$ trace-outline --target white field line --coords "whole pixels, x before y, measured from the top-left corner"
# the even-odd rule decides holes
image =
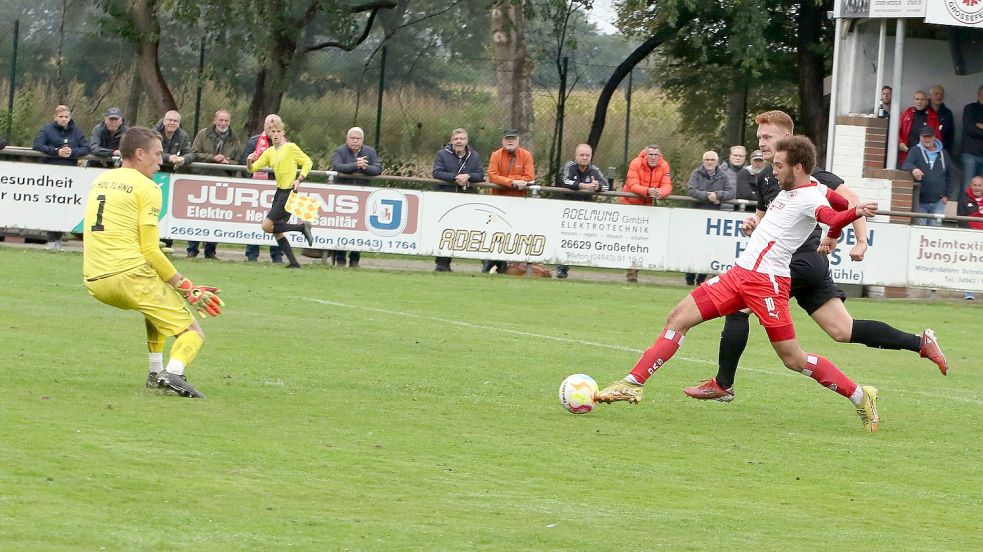
[[[490,331],[532,338],[613,350],[641,354],[645,350],[637,348],[578,339],[574,339],[475,323],[464,321],[421,315],[410,312],[364,306],[308,297],[294,297],[294,299],[343,308],[386,314],[394,316],[424,320],[458,326],[477,330]],[[952,400],[974,404],[983,405],[983,400],[935,392],[927,392],[907,389],[901,390],[886,388],[878,386],[879,389],[895,393],[903,393],[939,399]],[[802,377],[789,370],[782,370],[778,371],[757,369],[740,366],[740,370],[757,373],[793,377]],[[678,355],[673,358],[684,361],[716,367],[718,362]],[[927,372],[934,376],[936,368],[932,365],[931,371]]]

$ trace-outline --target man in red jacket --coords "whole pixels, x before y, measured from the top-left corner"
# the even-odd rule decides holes
[[[625,184],[621,191],[630,192],[643,197],[621,197],[621,202],[630,205],[654,205],[656,199],[661,199],[672,193],[672,178],[669,172],[669,162],[662,158],[662,150],[657,146],[653,144],[640,151],[628,166],[628,174],[625,178]],[[638,269],[630,268],[625,276],[629,282],[634,283],[638,281]]]
[[[936,138],[942,139],[939,120],[937,114],[928,102],[928,96],[922,91],[916,91],[913,97],[913,105],[907,109],[901,114],[898,138],[898,155],[897,168],[901,167],[906,159],[908,151],[919,144],[919,130],[926,125],[934,130]]]

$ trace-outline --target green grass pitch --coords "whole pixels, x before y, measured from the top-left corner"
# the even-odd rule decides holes
[[[177,267],[198,282],[222,287],[226,305],[223,316],[205,321],[206,343],[187,376],[208,399],[188,400],[144,388],[147,358],[140,315],[104,306],[87,295],[81,283],[81,255],[0,247],[0,550],[655,550],[659,549],[852,550],[978,550],[983,548],[983,401],[978,352],[983,321],[979,307],[948,302],[848,301],[854,317],[884,320],[910,332],[933,327],[952,364],[947,377],[913,353],[834,343],[795,306],[798,333],[805,349],[826,355],[857,381],[880,387],[881,431],[867,435],[847,400],[782,367],[755,322],[731,404],[692,401],[680,389],[714,375],[719,320],[692,330],[678,355],[651,380],[641,405],[601,405],[590,415],[574,416],[561,409],[556,387],[569,373],[586,372],[603,384],[622,376],[660,331],[666,315],[686,289],[476,275],[337,270],[315,266],[292,272],[273,265],[177,260]]]

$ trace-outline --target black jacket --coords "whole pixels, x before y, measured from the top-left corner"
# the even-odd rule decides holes
[[[106,127],[104,122],[100,122],[93,127],[89,140],[90,152],[94,157],[108,158],[112,156],[113,152],[119,149],[119,144],[123,134],[127,130],[127,126],[124,120],[115,134],[110,134]]]
[[[184,129],[179,127],[170,139],[167,138],[164,129],[162,120],[153,128],[161,135],[162,139],[164,163],[163,168],[173,170],[173,165],[166,160],[169,155],[177,155],[184,158],[184,166],[186,166],[194,161],[194,153],[192,149],[192,142],[190,137]]]
[[[32,149],[43,153],[49,157],[43,159],[43,163],[62,165],[77,165],[79,158],[90,154],[90,148],[82,131],[75,125],[74,120],[70,120],[64,128],[53,122],[47,124],[41,128],[33,143]],[[66,144],[71,147],[72,151],[70,158],[59,157],[57,151]]]
[[[965,106],[962,117],[963,135],[961,147],[963,152],[979,156],[983,156],[983,130],[976,126],[977,123],[983,123],[983,104],[977,101]]]
[[[439,184],[434,187],[436,191],[477,191],[473,189],[467,190],[462,189],[455,184],[455,177],[460,174],[468,174],[468,182],[481,182],[485,180],[485,175],[480,154],[469,145],[466,147],[466,151],[463,157],[458,157],[450,144],[446,144],[442,149],[438,151],[432,168],[433,178],[447,182],[452,185]]]

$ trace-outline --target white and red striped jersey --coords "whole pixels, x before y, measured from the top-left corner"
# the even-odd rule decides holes
[[[818,221],[830,225],[830,236],[838,237],[841,229],[857,218],[854,210],[847,210],[848,204],[844,198],[812,178],[810,184],[787,190],[782,190],[769,206],[766,216],[760,221],[754,230],[747,246],[736,263],[747,270],[778,276],[790,277],[789,265],[793,253],[809,238]],[[837,213],[831,207],[831,202],[843,213]]]

